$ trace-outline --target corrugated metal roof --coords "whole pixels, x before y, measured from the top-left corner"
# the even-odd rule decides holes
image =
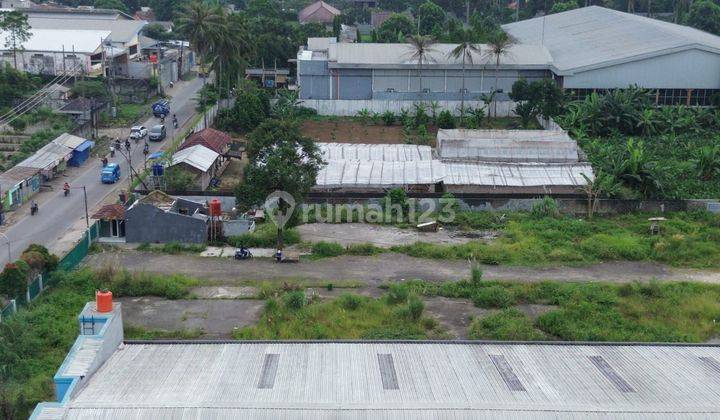
[[[102,36],[104,39],[110,36],[109,40],[113,42],[127,43],[133,40],[140,32],[147,22],[139,20],[120,20],[96,18],[88,18],[83,16],[55,17],[36,17],[31,15],[28,20],[33,32],[37,30],[67,30],[72,32],[81,33],[87,31],[97,31],[110,32]],[[72,49],[72,45],[76,45],[75,48],[78,52],[78,46],[71,41],[64,44],[67,52]],[[100,38],[96,37],[96,46],[99,45]]]
[[[188,418],[481,418],[627,418],[650,417],[716,418],[720,413],[720,373],[708,366],[706,359],[720,360],[720,348],[715,346],[498,344],[400,343],[387,342],[367,343],[250,343],[236,342],[219,344],[127,344],[118,349],[73,397],[62,414],[69,418],[122,418],[135,419]],[[278,355],[272,386],[262,386],[263,368],[269,354]],[[384,386],[382,361],[391,357],[397,388]]]
[[[392,161],[385,161],[381,160],[373,161],[349,160],[328,160],[326,165],[318,172],[316,185],[324,187],[345,186],[394,186],[420,184],[433,184],[444,178],[443,164],[436,160]]]
[[[701,48],[720,53],[720,37],[689,27],[626,13],[597,6],[592,6],[503,25],[503,29],[521,42],[547,48],[552,56],[554,67],[566,74],[571,74],[575,71],[601,67],[606,65],[625,62],[637,57],[652,56],[690,48]]]
[[[330,43],[329,47],[329,61],[336,61],[338,65],[371,66],[391,65],[396,68],[398,64],[417,66],[417,59],[413,59],[413,50],[410,44],[392,43]],[[502,56],[500,62],[500,67],[517,66],[532,66],[547,67],[552,61],[551,55],[545,48],[534,45],[515,44],[509,49],[508,53]],[[429,68],[439,65],[445,67],[449,65],[462,66],[462,57],[454,58],[449,54],[458,44],[439,44],[433,44],[427,58],[423,61],[423,66]],[[472,65],[467,64],[468,68],[480,66],[495,66],[495,57],[488,54],[489,48],[486,44],[478,44],[482,54],[473,53]]]
[[[54,143],[63,146],[67,147],[74,150],[87,141],[86,139],[67,133],[63,133],[52,142]]]
[[[50,142],[37,151],[31,156],[19,163],[18,166],[29,167],[45,170],[56,166],[61,162],[68,159],[72,153],[72,150],[64,146],[51,142]]]
[[[16,165],[0,175],[0,191],[5,192],[19,183],[24,181],[38,174],[39,169],[30,167],[24,167]]]
[[[88,30],[81,26],[75,26],[82,29],[43,29],[32,26],[30,39],[26,42],[22,44],[24,50],[29,51],[54,52],[62,51],[64,46],[66,52],[71,54],[73,50],[78,53],[94,53],[100,49],[101,39],[109,36],[111,32],[107,30]],[[9,49],[5,46],[8,33],[4,32],[0,32],[0,45],[4,51]]]
[[[203,172],[207,172],[215,162],[219,156],[218,153],[208,148],[201,145],[196,145],[176,152],[173,156],[172,165],[176,165],[180,163],[184,163],[193,167],[194,167]]]
[[[439,130],[437,137],[439,157],[444,160],[471,160],[491,162],[535,162],[560,163],[575,162],[579,161],[578,147],[575,141],[564,131],[528,130],[470,130],[459,129],[455,130]]]
[[[592,168],[589,164],[522,164],[480,163],[476,164],[466,163],[447,163],[443,163],[445,175],[444,180],[445,185],[476,185],[506,187],[553,186],[581,186],[586,184],[582,172],[592,180],[594,176]]]
[[[85,338],[75,352],[74,355],[68,364],[64,368],[60,374],[68,376],[86,376],[90,369],[91,365],[95,362],[97,353],[101,348],[103,344],[103,339]]]
[[[341,143],[316,143],[323,155],[325,160],[358,160],[365,161],[369,160],[378,161],[401,161],[432,160],[432,150],[430,146],[425,146],[405,144],[363,144]]]

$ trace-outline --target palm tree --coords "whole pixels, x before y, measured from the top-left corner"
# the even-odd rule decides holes
[[[488,44],[489,52],[488,50],[487,55],[495,60],[495,82],[494,91],[498,92],[499,67],[502,56],[509,55],[510,48],[515,44],[515,39],[501,30],[494,33],[489,37]],[[497,117],[497,101],[493,101],[493,117]]]
[[[464,104],[465,96],[465,87],[466,61],[473,65],[473,53],[480,55],[482,54],[481,48],[478,44],[474,43],[474,35],[472,31],[464,30],[459,44],[454,49],[450,51],[449,56],[456,59],[462,56],[462,79],[461,102],[461,124],[464,128],[464,120],[465,108]]]
[[[204,2],[197,1],[188,3],[178,21],[178,31],[186,36],[188,40],[197,52],[201,70],[205,71],[206,60],[211,47],[215,41],[221,37],[222,32],[222,28],[225,22],[223,9],[219,7],[209,5]],[[201,91],[201,103],[204,108],[204,95],[207,74],[203,79],[203,88]],[[207,127],[207,118],[205,115],[205,124]]]
[[[229,91],[231,82],[239,79],[246,63],[246,59],[251,49],[251,43],[245,23],[240,14],[234,14],[223,18],[226,23],[218,28],[219,33],[217,38],[212,41],[209,47],[209,58],[208,60],[211,64],[211,69],[216,72],[216,84],[219,89],[223,81],[223,72],[227,90]]]
[[[418,64],[418,69],[420,92],[423,92],[422,79],[422,68],[423,62],[432,60],[431,53],[435,51],[433,48],[434,42],[430,36],[412,35],[407,38],[407,41],[411,50],[411,60],[417,60]]]

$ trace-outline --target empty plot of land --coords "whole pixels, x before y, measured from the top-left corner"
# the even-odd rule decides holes
[[[123,313],[123,320],[126,325],[138,326],[152,330],[164,330],[169,331],[202,329],[204,337],[216,338],[229,337],[234,328],[252,325],[258,321],[264,305],[264,301],[254,300],[205,299],[187,300],[171,300],[154,297],[139,297],[137,298],[121,298]]]
[[[301,128],[302,134],[322,142],[358,143],[373,144],[400,144],[405,143],[405,136],[403,135],[402,126],[369,125],[365,125],[359,122],[347,120],[325,120],[317,121],[313,120],[303,121]],[[429,134],[430,138],[434,138],[436,130],[431,128]]]
[[[369,243],[379,247],[389,248],[393,246],[408,245],[417,242],[425,242],[439,244],[462,244],[470,241],[472,239],[460,235],[456,235],[452,232],[444,229],[437,232],[420,232],[414,229],[402,229],[392,226],[384,226],[375,224],[355,223],[341,223],[337,224],[323,223],[302,224],[297,228],[303,240],[311,242],[336,242],[342,245]]]
[[[227,285],[236,285],[243,281],[269,280],[273,281],[310,280],[325,282],[335,282],[344,280],[359,281],[372,285],[378,285],[388,280],[409,279],[421,279],[429,281],[442,281],[462,279],[469,276],[468,262],[462,261],[433,260],[410,257],[402,254],[386,253],[370,257],[348,256],[301,262],[297,264],[279,264],[267,259],[257,259],[242,261],[219,258],[206,258],[190,255],[172,255],[150,252],[125,251],[115,253],[111,252],[89,255],[83,263],[92,268],[102,268],[108,265],[133,271],[163,274],[182,274],[197,278],[218,281]],[[484,278],[490,280],[541,281],[545,280],[625,282],[657,280],[662,281],[696,281],[710,283],[720,283],[720,271],[677,269],[651,262],[609,262],[583,267],[539,267],[483,266]]]

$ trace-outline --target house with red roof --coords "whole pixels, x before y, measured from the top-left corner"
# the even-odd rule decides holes
[[[316,22],[328,25],[332,25],[335,16],[342,14],[340,10],[322,1],[318,1],[302,9],[298,14],[298,19],[301,24],[312,22]]]

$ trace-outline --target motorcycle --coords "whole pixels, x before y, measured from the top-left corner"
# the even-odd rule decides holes
[[[251,259],[254,257],[253,256],[249,249],[243,248],[242,248],[235,251],[234,258],[236,260],[244,260]]]
[[[37,203],[34,202],[31,204],[30,211],[31,216],[33,216],[38,213],[39,209]]]

